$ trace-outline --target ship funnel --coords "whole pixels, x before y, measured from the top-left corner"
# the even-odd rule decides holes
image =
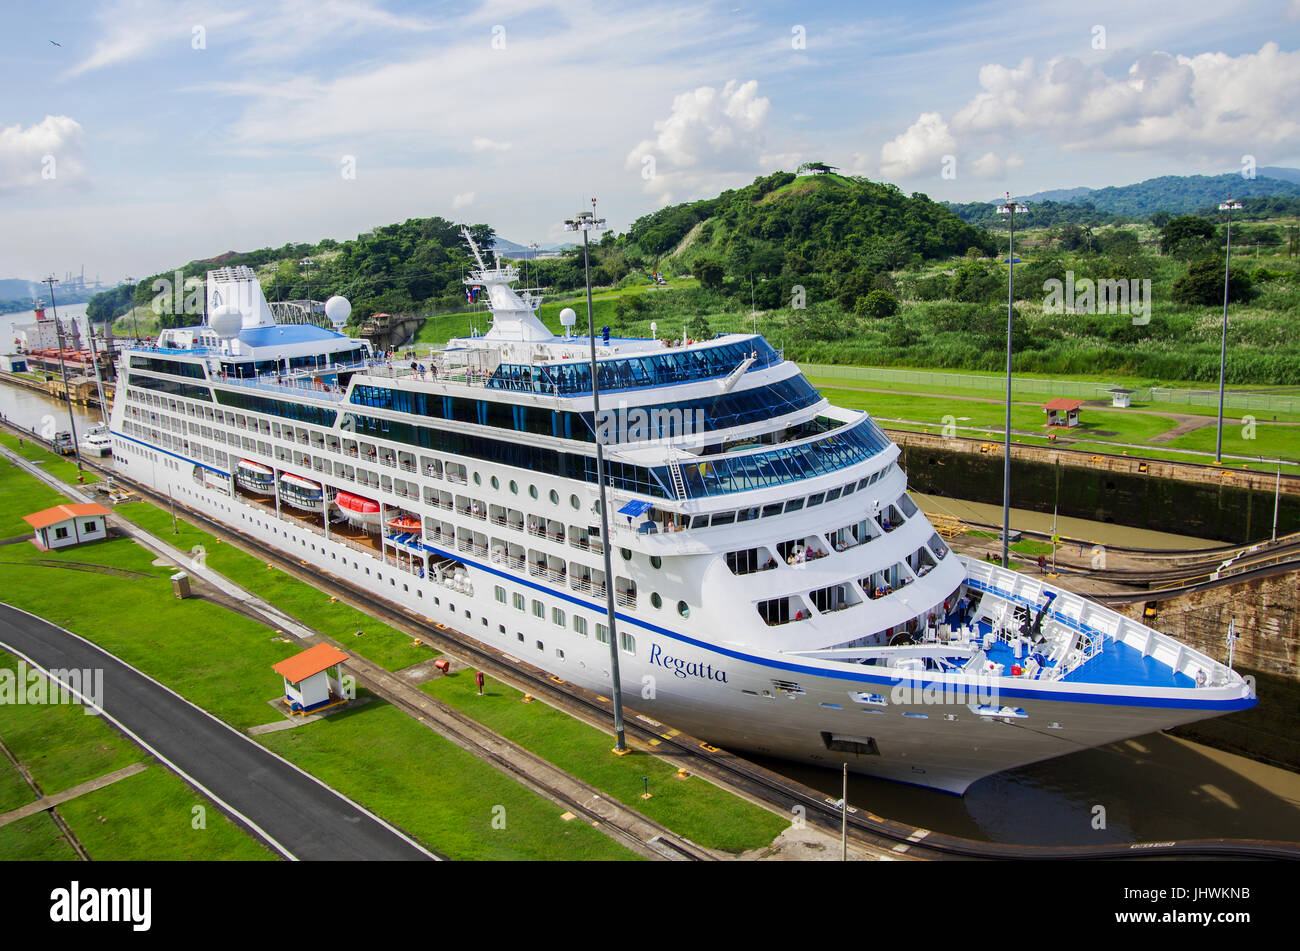
[[[242,329],[275,325],[275,320],[253,270],[246,266],[235,266],[209,271],[207,277],[207,309],[209,314],[215,314],[220,308],[233,308],[242,315]]]

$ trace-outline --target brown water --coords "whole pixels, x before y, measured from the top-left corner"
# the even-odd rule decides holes
[[[886,817],[925,828],[982,841],[1036,845],[1086,845],[1193,838],[1252,838],[1300,842],[1300,775],[1163,734],[1153,734],[996,774],[973,785],[964,797],[850,774],[848,796],[850,804]],[[841,778],[839,771],[758,758],[763,765],[839,799]],[[1105,808],[1106,829],[1093,829],[1094,806]]]
[[[1160,734],[1155,734],[1009,771],[978,782],[962,797],[861,776],[849,776],[849,803],[902,822],[978,840],[1038,845],[1103,843],[1213,837],[1281,839],[1300,842],[1300,775]],[[1199,548],[1214,544],[1203,540],[1075,519],[1061,519],[1060,533],[1105,544],[1144,547]],[[67,404],[20,388],[0,384],[0,411],[20,425],[40,427],[43,417],[54,415],[61,430],[67,427]],[[765,766],[839,798],[841,777],[839,771],[758,758]],[[923,509],[999,524],[1002,508],[947,498],[916,496]],[[1012,509],[1012,527],[1045,531],[1050,527],[1051,515]],[[97,413],[74,407],[79,428],[100,421]],[[1106,807],[1106,829],[1093,830],[1093,806]]]

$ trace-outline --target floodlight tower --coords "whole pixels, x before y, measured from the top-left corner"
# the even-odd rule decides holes
[[[1222,446],[1226,359],[1226,342],[1230,277],[1231,231],[1231,219],[1232,211],[1242,209],[1242,204],[1229,196],[1227,200],[1219,204],[1218,209],[1227,212],[1227,230],[1222,330],[1221,341],[1221,357],[1218,414],[1218,423],[1216,435],[1216,447],[1215,464],[1222,464]]]
[[[620,674],[611,557],[611,544],[605,476],[605,466],[602,439],[596,438],[597,474],[605,581],[605,588],[611,667],[611,692],[614,716],[615,744],[614,752],[620,754],[627,752],[622,707]],[[589,260],[589,232],[604,230],[606,221],[595,216],[596,199],[592,198],[592,211],[584,211],[564,222],[566,231],[581,231],[583,236],[584,263],[590,350],[590,368],[593,402],[593,424],[600,415],[599,385]]]
[[[1008,192],[1005,202],[997,207],[998,213],[1008,217],[1010,227],[1008,261],[1008,307],[1006,361],[1006,392],[1003,501],[1002,562],[1004,568],[1009,568],[1009,523],[1012,383],[1012,343],[1014,288],[1014,235],[1014,215],[1027,213],[1027,207],[1021,203],[1012,201]]]

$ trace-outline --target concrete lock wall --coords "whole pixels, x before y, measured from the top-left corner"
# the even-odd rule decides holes
[[[1272,528],[1275,483],[1271,474],[1216,470],[1170,463],[1149,463],[1147,472],[1136,471],[1144,462],[1133,458],[1102,457],[1098,463],[1085,453],[1066,453],[1012,446],[1012,506],[1051,514],[1055,502],[1061,515],[1234,543],[1246,543],[1269,538]],[[1001,505],[1003,484],[1003,457],[1000,443],[983,453],[980,441],[891,432],[903,451],[900,463],[908,474],[910,487],[919,492]],[[1278,515],[1279,535],[1300,527],[1300,499],[1293,479],[1284,477]]]

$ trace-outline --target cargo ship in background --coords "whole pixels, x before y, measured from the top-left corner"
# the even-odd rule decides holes
[[[250,268],[209,271],[206,323],[162,331],[157,341],[122,351],[111,423],[112,449],[118,471],[307,564],[592,691],[607,693],[612,682],[606,592],[613,590],[620,675],[635,711],[724,747],[850,770],[960,794],[984,776],[1020,765],[1255,706],[1252,688],[1237,672],[1185,644],[1048,581],[961,557],[949,548],[911,498],[897,447],[867,413],[837,408],[758,334],[724,334],[709,340],[596,338],[601,415],[594,414],[589,338],[572,336],[572,312],[557,336],[537,318],[535,297],[516,293],[517,268],[484,257],[466,234],[477,263],[465,283],[484,290],[493,319],[490,331],[395,361],[341,331],[351,308],[334,297],[320,322],[277,323]],[[596,441],[603,447],[610,532],[600,531]]]

